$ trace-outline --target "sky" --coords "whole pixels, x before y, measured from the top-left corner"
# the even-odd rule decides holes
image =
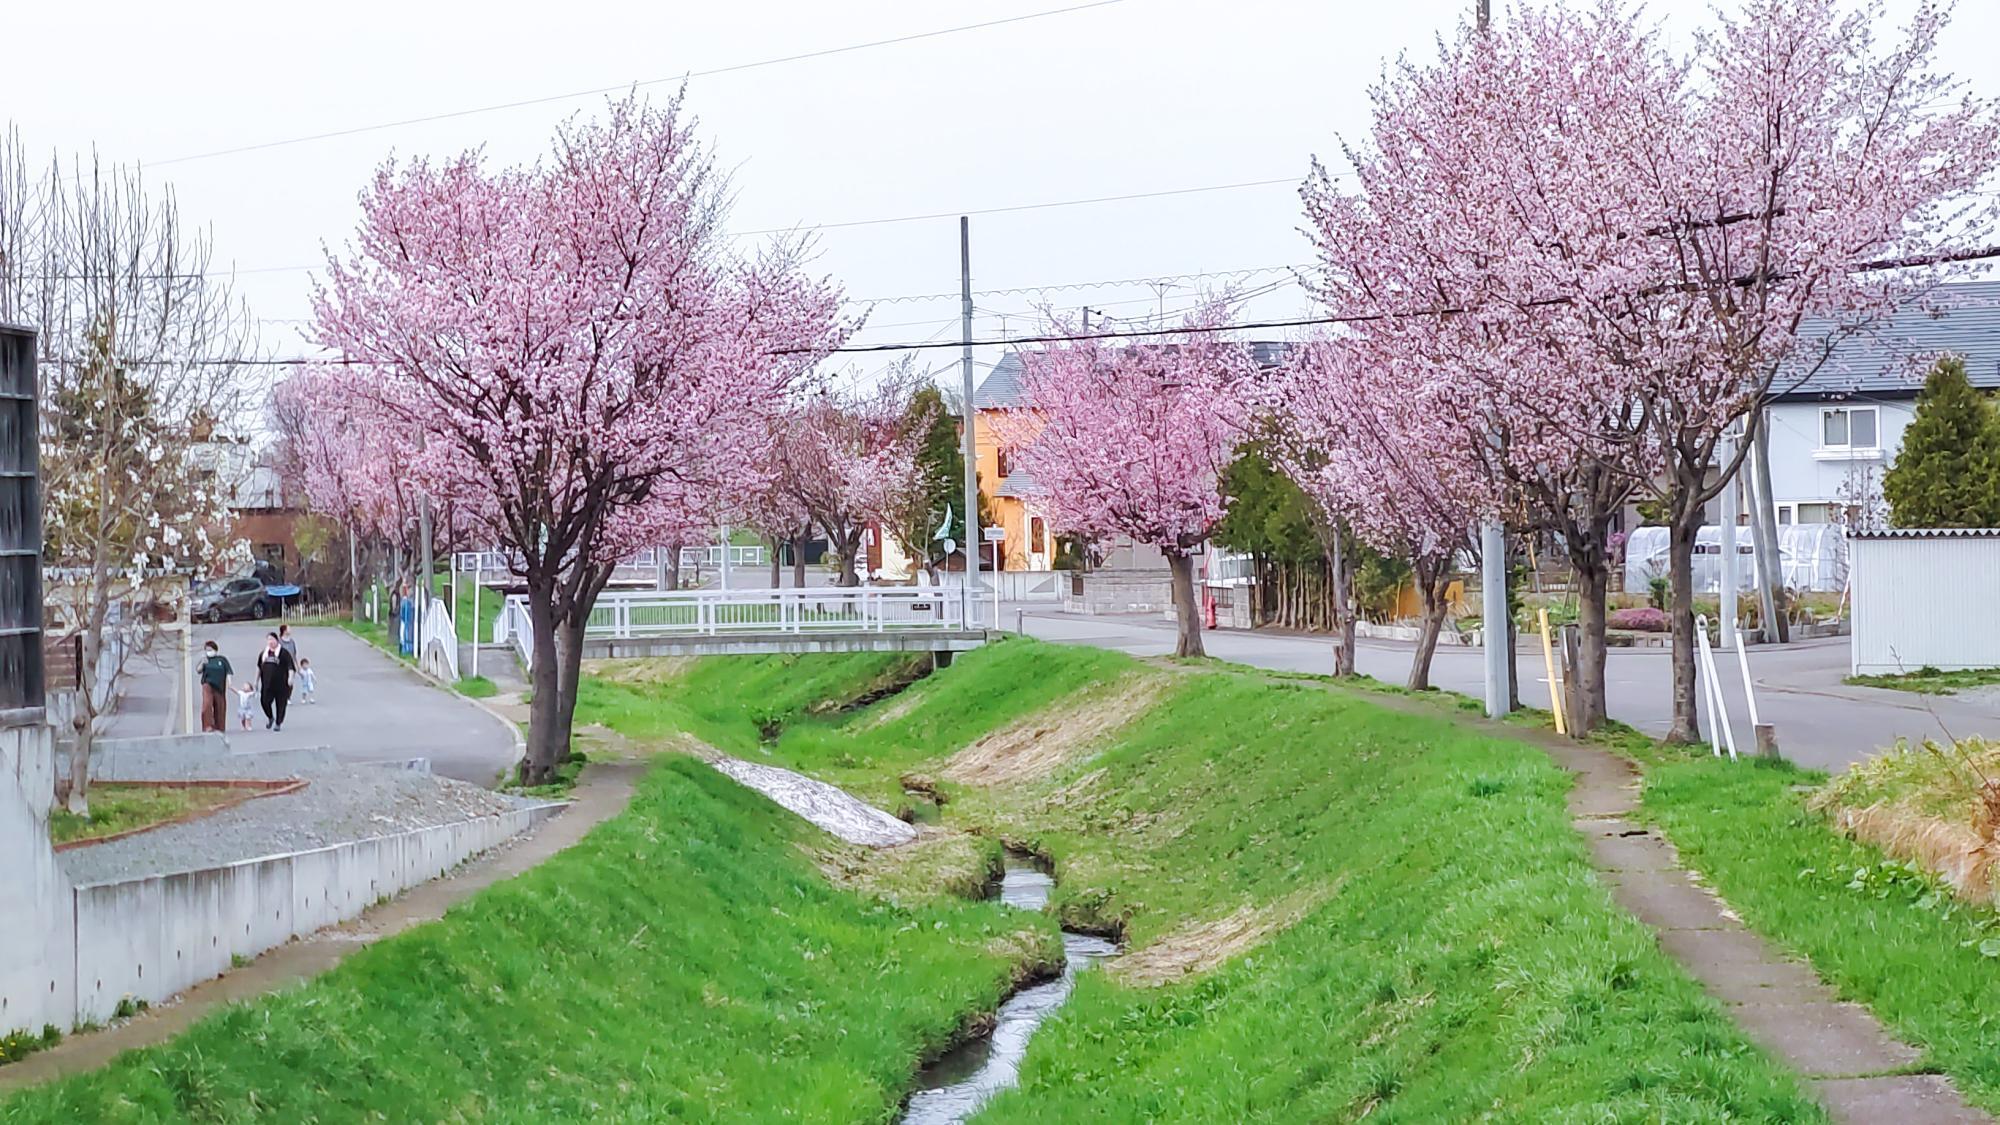
[[[265,355],[313,355],[301,337],[314,269],[352,235],[358,192],[382,160],[481,149],[492,167],[533,162],[565,116],[601,111],[607,95],[555,96],[640,83],[655,99],[669,96],[683,75],[1012,18],[1014,22],[687,79],[688,103],[736,190],[730,228],[748,232],[934,214],[946,217],[821,229],[815,268],[837,279],[870,319],[853,343],[954,339],[958,331],[958,213],[1172,191],[1176,194],[971,216],[972,282],[976,293],[978,339],[1032,331],[1041,306],[1134,319],[1188,307],[1206,290],[1254,291],[1240,315],[1276,319],[1303,314],[1307,301],[1286,268],[1308,262],[1296,191],[1316,154],[1338,172],[1342,139],[1365,134],[1369,85],[1400,52],[1431,58],[1435,37],[1469,18],[1473,0],[1230,0],[1000,0],[986,3],[889,0],[718,4],[490,0],[470,16],[467,6],[358,0],[338,5],[184,2],[13,5],[5,31],[13,46],[0,73],[0,116],[18,126],[31,153],[99,152],[107,161],[142,163],[152,184],[174,188],[184,220],[210,227],[221,265],[258,318]],[[1982,96],[2000,95],[1988,56],[2000,36],[2000,4],[1964,4],[1942,55]],[[1656,0],[1646,8],[1679,37],[1705,17],[1708,0]],[[210,156],[222,150],[349,130],[344,136]],[[1888,0],[1891,23],[1907,15],[1918,0]],[[922,353],[941,373],[957,351]],[[369,126],[443,114],[445,119],[382,129]],[[864,357],[849,370],[862,379],[881,363]],[[1098,282],[1191,274],[1157,284]]]

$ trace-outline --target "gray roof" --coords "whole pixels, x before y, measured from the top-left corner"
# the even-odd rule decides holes
[[[996,496],[1026,499],[1038,497],[1044,493],[1034,475],[1024,469],[1016,469],[1004,478],[995,493]]]
[[[1826,363],[1801,382],[1781,372],[1773,387],[1780,401],[1837,399],[1855,396],[1914,399],[1933,360],[1944,352],[1964,358],[1968,377],[1974,387],[2000,388],[2000,280],[1945,284],[1873,325],[1838,342]],[[1800,334],[1809,338],[1813,331],[1809,325]]]
[[[1023,391],[1021,380],[1024,369],[1022,353],[1009,349],[994,366],[975,391],[975,409],[1006,409],[1023,406]],[[1250,341],[1249,346],[1254,362],[1261,368],[1274,367],[1282,363],[1292,345],[1283,341]]]

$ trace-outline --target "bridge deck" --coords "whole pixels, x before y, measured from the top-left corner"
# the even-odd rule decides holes
[[[589,659],[676,656],[786,654],[833,652],[958,652],[979,647],[989,639],[986,629],[966,630],[934,630],[919,632],[879,632],[861,631],[801,633],[732,633],[716,635],[672,635],[617,637],[585,635],[584,656]]]

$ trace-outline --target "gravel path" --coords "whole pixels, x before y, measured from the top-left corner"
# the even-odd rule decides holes
[[[848,794],[837,787],[784,769],[719,755],[710,762],[718,770],[846,842],[873,847],[891,847],[916,839],[915,827]]]
[[[255,798],[214,815],[101,844],[59,852],[58,861],[71,882],[81,885],[197,869],[450,823],[543,803],[494,792],[460,781],[381,767],[307,772],[308,786],[293,794]]]

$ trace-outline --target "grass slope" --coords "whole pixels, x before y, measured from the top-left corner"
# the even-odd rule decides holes
[[[167,821],[232,800],[241,793],[225,788],[151,786],[139,784],[99,782],[89,790],[90,816],[77,816],[60,807],[52,809],[49,825],[51,841],[57,844],[100,838]]]
[[[0,1101],[0,1121],[627,1120],[889,1121],[921,1055],[947,1041],[967,1013],[992,1007],[1009,984],[1024,920],[989,904],[943,901],[904,909],[832,888],[798,846],[826,847],[827,837],[692,760],[670,760],[646,778],[632,808],[541,868],[482,893],[440,921],[371,947],[308,985],[210,1016],[170,1044],[125,1055],[109,1067]]]
[[[1972,669],[1945,671],[1932,667],[1925,667],[1909,673],[1854,675],[1843,678],[1845,684],[1900,690],[1919,694],[1954,695],[1958,690],[2000,685],[2000,669]]]
[[[1140,948],[1181,940],[1185,926],[1235,915],[1297,917],[1267,941],[1210,972],[1161,987],[1134,987],[1105,972],[1085,975],[1069,1008],[1033,1041],[1020,1089],[999,1098],[982,1121],[1304,1121],[1370,1116],[1384,1120],[1821,1120],[1820,1111],[1658,952],[1648,931],[1610,904],[1563,809],[1567,779],[1533,748],[1469,734],[1443,717],[1395,712],[1359,695],[1221,669],[1177,672],[1165,701],[1090,757],[1047,779],[995,789],[947,786],[946,823],[1032,843],[1058,862],[1057,907],[1073,922],[1120,929]],[[1086,685],[1137,670],[1126,657],[1013,639],[969,655],[900,696],[859,713],[815,716],[797,709],[766,753],[866,792],[889,790],[902,770],[928,770],[978,735]],[[770,671],[734,661],[706,661],[679,676],[597,697],[594,717],[630,734],[686,723],[723,746],[757,746],[755,708],[772,704]]]
[[[1887,860],[1879,850],[1842,837],[1805,806],[1799,785],[1819,780],[1819,775],[1780,766],[1720,763],[1704,760],[1656,769],[1649,777],[1642,811],[1665,830],[1689,864],[1702,871],[1748,924],[1809,959],[1843,996],[1865,1003],[1901,1037],[1927,1051],[1927,1061],[1950,1074],[1969,1098],[1988,1110],[2000,1111],[2000,944],[2000,918],[1993,911],[1959,904],[1911,866]]]

